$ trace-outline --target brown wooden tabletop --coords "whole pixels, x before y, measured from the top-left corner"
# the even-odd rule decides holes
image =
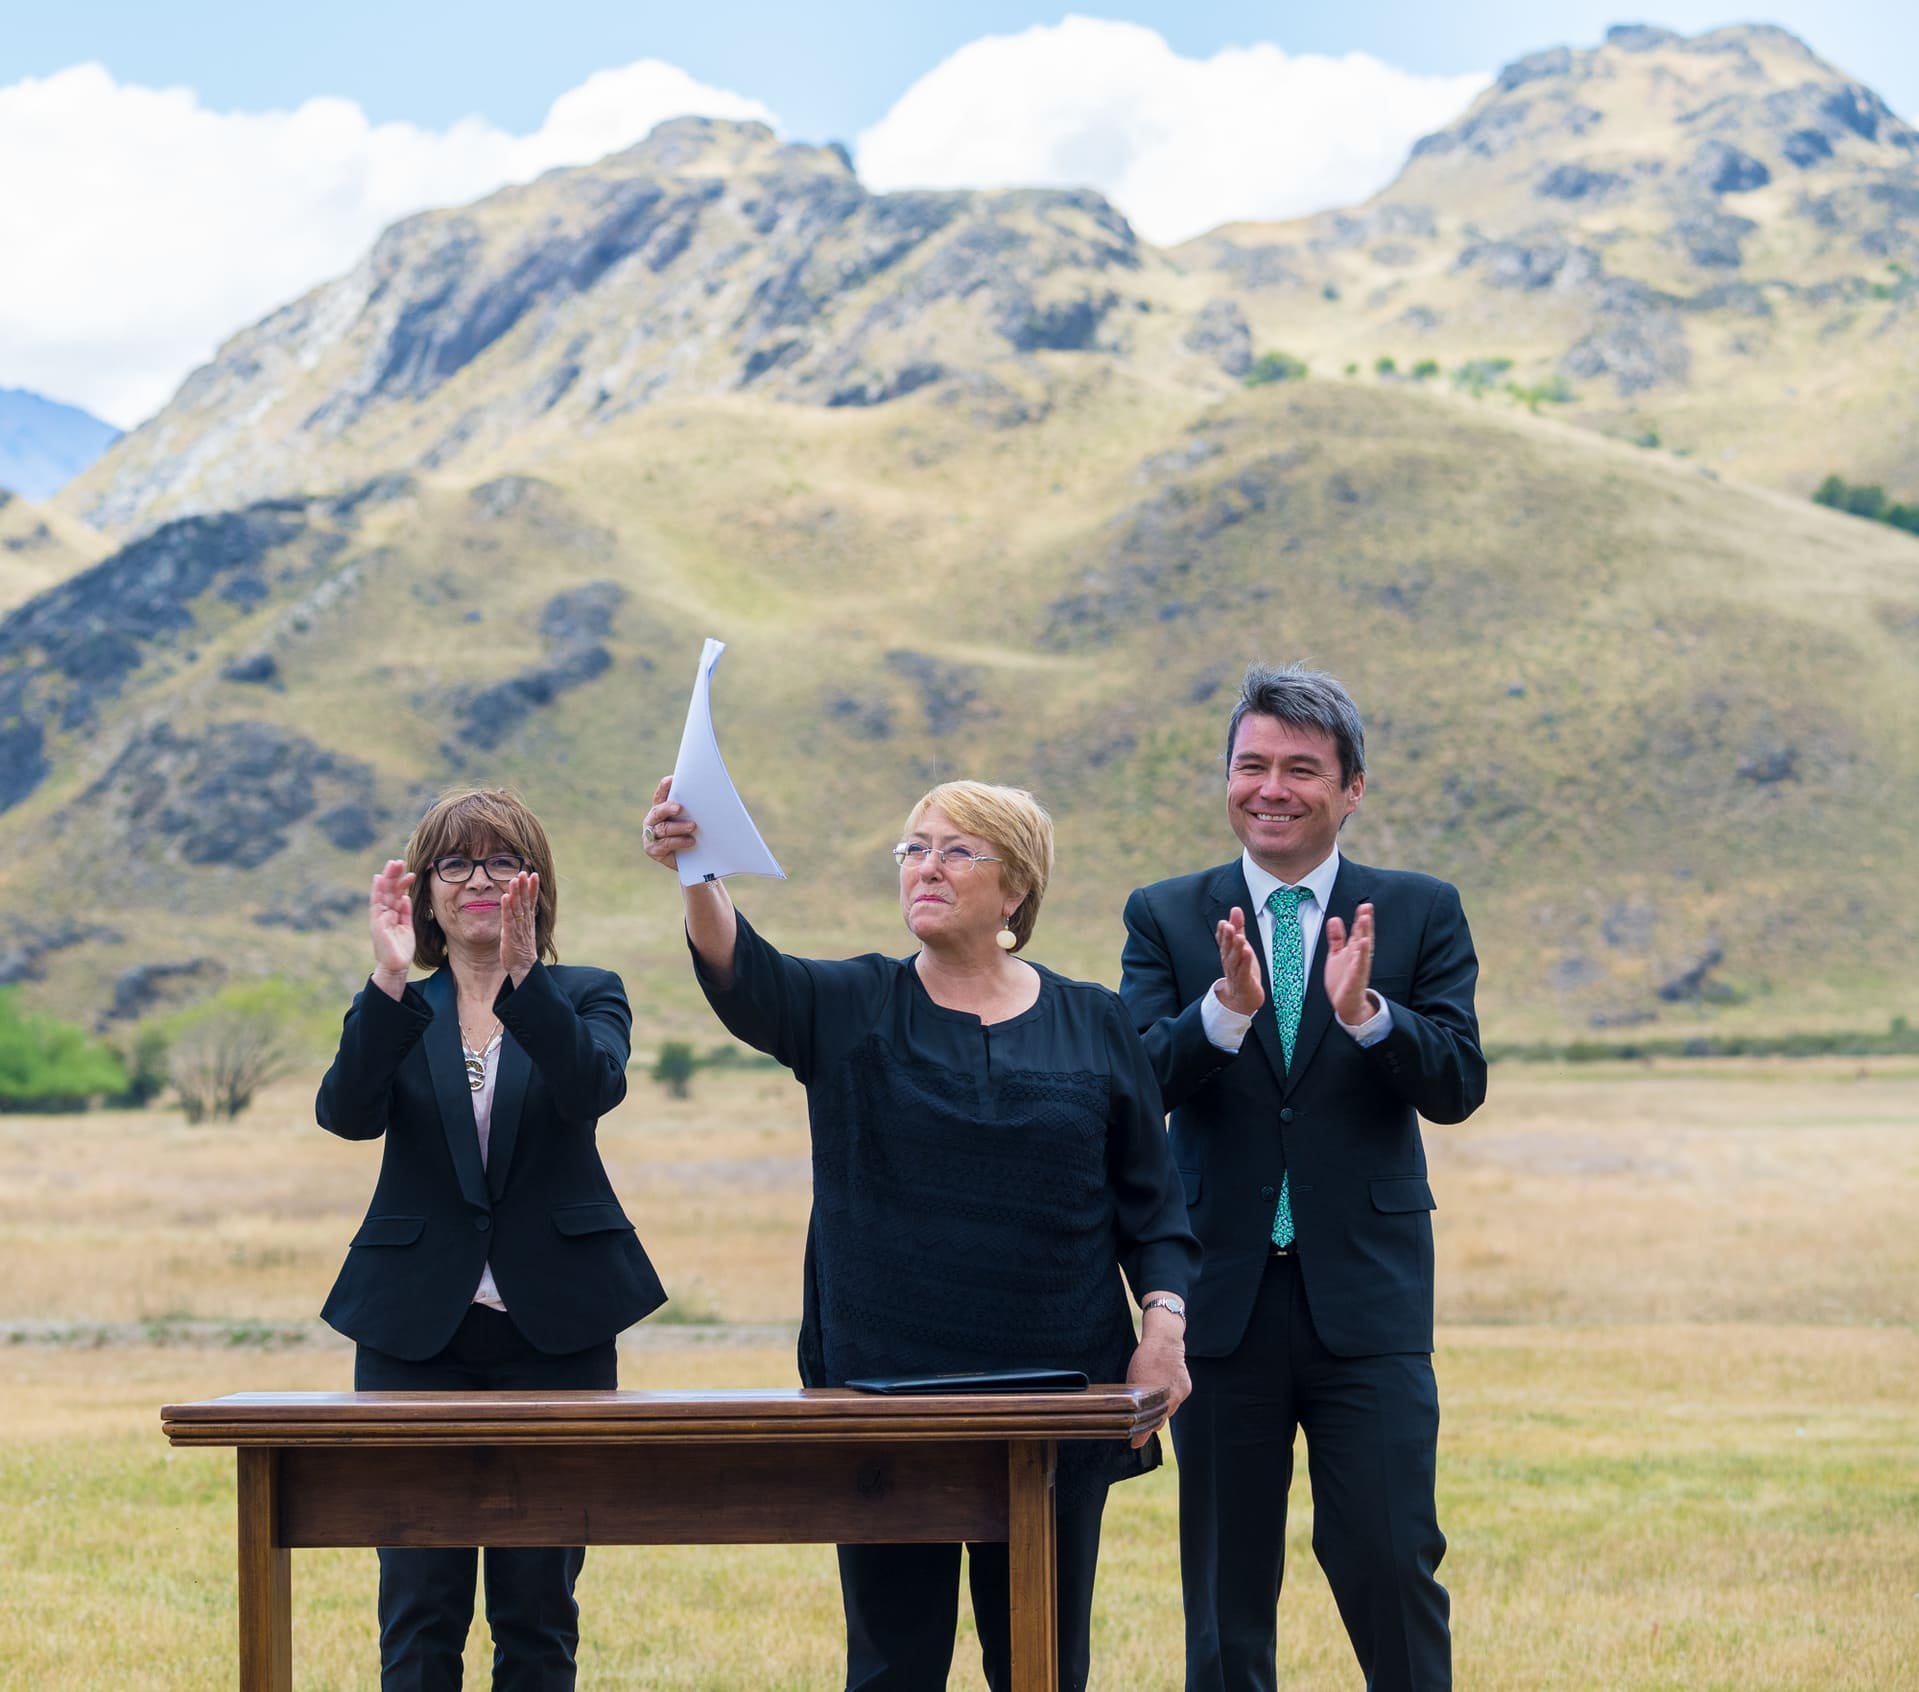
[[[162,1430],[173,1444],[183,1446],[352,1444],[673,1443],[742,1440],[882,1440],[1129,1439],[1159,1420],[1167,1393],[1162,1389],[1098,1384],[1080,1392],[882,1395],[842,1389],[782,1389],[682,1392],[581,1391],[468,1393],[244,1393],[163,1407]]]
[[[291,1550],[311,1546],[1005,1541],[1009,1547],[1013,1685],[1020,1692],[1054,1692],[1057,1646],[1054,1457],[1059,1440],[1129,1440],[1162,1418],[1165,1390],[1098,1384],[1078,1393],[883,1395],[836,1389],[679,1392],[245,1393],[164,1407],[162,1429],[176,1447],[235,1447],[238,1466],[239,1673],[243,1692],[291,1692]]]

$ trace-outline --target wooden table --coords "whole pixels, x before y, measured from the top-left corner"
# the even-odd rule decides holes
[[[1165,1391],[1099,1384],[1082,1393],[885,1397],[834,1389],[710,1392],[248,1393],[163,1408],[163,1429],[175,1446],[235,1446],[238,1465],[239,1684],[243,1692],[291,1692],[290,1550],[310,1546],[509,1546],[686,1543],[896,1543],[1008,1541],[1013,1685],[1021,1692],[1057,1692],[1057,1644],[1054,1458],[1058,1439],[1126,1439],[1160,1420]]]

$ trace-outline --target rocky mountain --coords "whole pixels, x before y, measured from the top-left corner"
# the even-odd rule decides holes
[[[1374,377],[1383,358],[1394,380],[1450,378],[1477,392],[1513,389],[1604,432],[1705,457],[1741,476],[1808,496],[1824,472],[1919,490],[1919,135],[1865,86],[1839,73],[1783,29],[1738,26],[1690,38],[1645,26],[1620,26],[1596,49],[1556,48],[1509,65],[1457,123],[1420,141],[1398,179],[1366,206],[1281,225],[1227,227],[1176,255],[1232,286],[1260,344],[1286,347],[1318,371]]]
[[[1904,1007],[1919,919],[1893,898],[1919,827],[1919,543],[1803,498],[1828,469],[1917,497],[1902,192],[1914,149],[1903,125],[1777,30],[1680,38],[1642,30],[1514,67],[1369,207],[1155,251],[1091,193],[868,194],[835,149],[785,146],[760,127],[682,120],[617,158],[394,227],[353,272],[234,337],[167,407],[61,495],[61,509],[113,529],[116,549],[0,617],[0,836],[8,865],[0,969],[56,1006],[115,1024],[234,974],[278,970],[343,991],[363,972],[363,887],[430,795],[450,779],[515,782],[547,817],[561,856],[563,950],[621,968],[647,1031],[713,1036],[687,978],[673,890],[634,845],[642,798],[671,763],[701,636],[728,639],[717,704],[729,763],[793,881],[739,892],[783,944],[823,952],[899,944],[888,844],[916,794],[955,772],[1030,784],[1059,815],[1063,848],[1037,955],[1068,972],[1113,978],[1125,890],[1222,850],[1216,737],[1243,662],[1299,654],[1345,674],[1370,714],[1374,774],[1349,850],[1457,879],[1481,939],[1489,1026],[1498,1038],[1604,1028],[1875,1027]],[[1703,261],[1689,239],[1713,217],[1742,218],[1736,265]]]
[[[100,457],[122,432],[83,410],[22,389],[0,388],[0,487],[33,500],[45,500]]]
[[[1055,191],[869,194],[839,148],[782,145],[765,126],[685,119],[663,125],[643,144],[586,169],[561,171],[461,210],[423,214],[393,227],[354,270],[232,339],[156,418],[67,495],[68,508],[100,528],[135,531],[164,516],[215,509],[392,466],[471,471],[503,453],[516,460],[664,400],[732,392],[829,408],[878,404],[946,379],[966,382],[972,403],[1014,423],[1045,403],[1019,361],[1042,350],[1127,356],[1154,338],[1153,304],[1177,279],[1098,195]]]

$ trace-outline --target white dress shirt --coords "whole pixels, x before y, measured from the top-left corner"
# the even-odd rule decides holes
[[[1309,890],[1313,897],[1298,901],[1297,912],[1306,967],[1310,973],[1340,859],[1336,845],[1329,856],[1295,885]],[[1242,852],[1242,868],[1254,906],[1261,952],[1270,972],[1275,917],[1267,902],[1274,891],[1288,885],[1256,863],[1249,852]],[[1253,1019],[1224,1005],[1216,990],[1223,980],[1205,995],[1201,1007],[1202,1027],[1213,1046],[1237,1052]],[[1376,1010],[1359,1024],[1347,1024],[1335,1014],[1336,1023],[1361,1046],[1370,1046],[1383,1039],[1392,1027],[1391,1009],[1377,993],[1367,990]],[[1266,1014],[1266,1005],[1256,1014]]]

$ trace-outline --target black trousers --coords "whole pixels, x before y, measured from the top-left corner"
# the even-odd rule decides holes
[[[951,1666],[958,1620],[959,1544],[840,1546],[838,1556],[848,1638],[847,1692],[943,1692]],[[1085,1692],[1090,1650],[1090,1615],[1105,1493],[1103,1486],[1089,1499],[1057,1514],[1060,1692]],[[970,1589],[985,1678],[992,1692],[1008,1692],[1011,1685],[1009,1553],[1005,1542],[967,1545]]]
[[[1179,1462],[1181,1563],[1187,1637],[1187,1692],[1272,1692],[1276,1679],[1276,1607],[1282,1580],[1287,1497],[1296,1429],[1305,1431],[1314,1510],[1313,1548],[1332,1589],[1370,1692],[1442,1692],[1452,1686],[1448,1594],[1435,1578],[1445,1547],[1433,1503],[1439,1404],[1429,1355],[1335,1358],[1318,1340],[1294,1258],[1269,1261],[1244,1339],[1230,1357],[1188,1359],[1194,1390],[1171,1424]]]
[[[457,1692],[462,1684],[464,1646],[474,1607],[476,1568],[483,1554],[473,1548],[380,1548],[379,1605],[382,1692]],[[586,1554],[582,1547],[489,1548],[483,1552],[486,1615],[494,1643],[493,1692],[570,1692],[574,1685],[579,1613],[572,1593]],[[540,1353],[527,1342],[507,1314],[475,1304],[443,1352],[425,1361],[404,1361],[360,1344],[356,1352],[354,1388],[361,1391],[484,1391],[518,1389],[613,1389],[616,1384],[616,1341],[558,1357]]]

